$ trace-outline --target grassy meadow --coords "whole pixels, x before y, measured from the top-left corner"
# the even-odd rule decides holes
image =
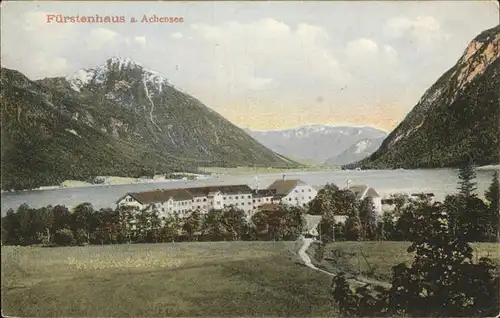
[[[414,256],[406,251],[411,243],[407,242],[385,241],[372,241],[354,242],[337,242],[327,244],[324,253],[324,259],[320,262],[316,262],[317,266],[331,272],[346,271],[385,281],[390,281],[392,274],[392,266],[405,262],[410,265]],[[474,261],[482,257],[489,257],[500,267],[500,243],[473,243],[471,245],[474,251]]]
[[[332,308],[329,292],[331,279],[327,276],[298,264],[299,259],[293,251],[298,249],[294,242],[205,242],[193,243],[144,244],[50,248],[32,247],[2,246],[1,254],[2,276],[2,315],[39,317],[70,316],[115,316],[119,317],[198,316],[329,316],[336,315]]]

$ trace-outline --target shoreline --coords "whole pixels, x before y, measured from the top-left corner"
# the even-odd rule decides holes
[[[26,189],[14,191],[10,190],[1,190],[0,194],[8,193],[25,192],[38,191],[51,190],[70,189],[77,188],[96,187],[105,186],[126,185],[141,184],[164,183],[169,182],[184,181],[189,180],[186,176],[188,175],[197,177],[195,180],[211,179],[212,176],[203,175],[199,174],[183,173],[181,174],[185,177],[178,179],[170,179],[159,177],[151,179],[139,178],[126,177],[110,176],[98,176],[98,178],[102,178],[104,179],[102,183],[90,183],[85,181],[75,180],[64,180],[60,185],[43,186],[33,189]]]
[[[85,181],[75,180],[64,180],[60,185],[43,186],[34,189],[12,190],[1,190],[0,194],[12,193],[64,189],[122,185],[146,184],[174,182],[178,181],[197,180],[202,180],[217,179],[222,176],[239,176],[266,173],[273,174],[286,172],[287,170],[273,169],[258,169],[254,170],[241,167],[236,168],[219,168],[203,169],[206,174],[183,173],[179,173],[180,178],[172,179],[168,179],[162,176],[156,176],[152,179],[112,176],[99,176],[95,178],[101,178],[102,183],[90,183]],[[323,169],[313,168],[308,170],[304,169],[299,169],[292,171],[287,171],[294,173],[317,173],[335,171],[347,171],[339,169]],[[500,170],[500,164],[496,165],[490,165],[480,166],[475,169],[478,171],[491,171]],[[195,179],[188,179],[187,176],[191,176]],[[368,170],[360,170],[363,171],[370,171]]]

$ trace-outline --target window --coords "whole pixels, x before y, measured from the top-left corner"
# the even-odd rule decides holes
[[[227,197],[225,196],[223,198],[225,201]]]
[[[203,202],[206,202],[208,200],[205,198],[204,197]]]
[[[230,201],[232,198],[230,195],[229,197]]]
[[[309,199],[311,199],[311,196],[309,196]]]
[[[296,194],[298,191],[296,188],[295,190]]]
[[[253,200],[253,204],[254,203],[257,201]]]
[[[162,208],[162,212],[165,212],[165,208]]]
[[[240,204],[244,205],[246,203],[243,202]]]
[[[238,196],[235,196],[235,199],[238,199]]]
[[[248,195],[248,199],[252,198],[250,197],[252,196]]]
[[[258,199],[258,202],[261,202],[261,199]]]
[[[197,208],[200,208],[200,205],[198,205]]]
[[[304,189],[303,189],[300,191],[304,192]]]
[[[289,198],[289,202],[290,201],[293,199]]]
[[[236,206],[238,206],[238,203],[236,203]]]
[[[298,200],[298,197],[295,197],[295,200]]]
[[[220,203],[220,201],[217,201],[216,204],[219,205]]]
[[[252,205],[252,203],[250,202],[248,202],[248,205]]]
[[[311,192],[311,189],[308,189],[309,192]]]

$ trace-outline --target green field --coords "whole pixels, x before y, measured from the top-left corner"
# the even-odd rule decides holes
[[[3,246],[1,251],[2,279],[2,310],[4,315],[40,317],[67,316],[135,317],[144,316],[154,317],[163,316],[335,316],[328,293],[331,280],[328,276],[300,265],[293,250],[297,248],[292,242],[209,242],[203,243],[142,244],[126,245],[46,248]]]
[[[324,253],[324,259],[320,262],[314,262],[317,266],[325,269],[331,272],[345,271],[385,281],[390,281],[392,274],[392,266],[405,261],[410,266],[414,255],[406,252],[407,248],[410,246],[410,242],[372,241],[365,241],[363,242],[338,242],[327,244]],[[500,244],[496,243],[473,243],[472,246],[474,250],[474,261],[482,257],[490,257],[500,268]]]

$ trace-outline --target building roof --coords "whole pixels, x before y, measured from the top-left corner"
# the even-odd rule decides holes
[[[276,194],[275,190],[263,189],[255,189],[257,190],[253,190],[253,197],[256,198],[268,197],[272,197]]]
[[[293,179],[289,180],[277,180],[272,183],[267,189],[269,190],[273,190],[275,191],[277,195],[281,195],[285,196],[289,194],[297,185],[306,185],[306,183],[301,180],[297,179]]]
[[[186,188],[186,190],[190,192],[193,196],[207,196],[211,193],[215,193],[220,191],[223,195],[244,194],[252,194],[252,189],[247,185],[225,185],[221,186],[212,186],[200,187]]]
[[[365,197],[377,197],[381,196],[375,191],[375,189],[366,185],[353,185],[348,187],[348,189],[353,192],[356,196],[357,198],[362,199]]]
[[[148,204],[168,201],[171,197],[175,201],[191,200],[195,197],[215,195],[215,193],[220,192],[226,195],[239,194],[251,194],[252,192],[251,188],[247,185],[230,185],[226,186],[213,186],[201,187],[185,188],[156,190],[152,191],[133,193],[128,193],[117,200],[117,203],[125,197],[129,195],[141,204]]]
[[[165,190],[157,190],[144,192],[134,193],[126,193],[137,201],[142,204],[147,204],[168,201],[171,197],[175,201],[191,200],[193,197],[189,192],[184,189],[169,189]]]

